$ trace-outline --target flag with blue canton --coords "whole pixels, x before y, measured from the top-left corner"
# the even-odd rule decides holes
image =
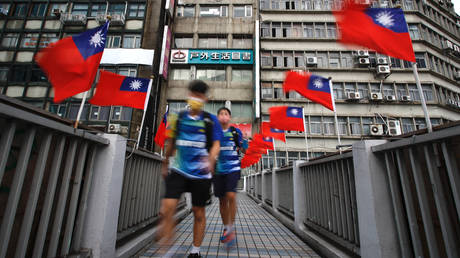
[[[106,22],[105,24],[99,27],[92,29],[86,31],[78,35],[72,36],[74,42],[82,56],[85,60],[89,57],[93,55],[101,52],[104,50],[107,38],[107,34],[109,23],[110,22]]]
[[[121,86],[119,90],[126,91],[146,92],[147,92],[150,80],[149,79],[141,78],[130,77],[126,77],[123,81]]]

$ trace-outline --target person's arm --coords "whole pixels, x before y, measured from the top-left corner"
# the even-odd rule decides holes
[[[175,143],[172,138],[167,138],[165,141],[165,158],[162,163],[162,169],[161,171],[164,178],[168,175],[169,159],[173,154],[175,149]]]
[[[220,150],[220,140],[215,140],[209,152],[209,169],[212,174],[216,173],[215,172],[215,166]]]

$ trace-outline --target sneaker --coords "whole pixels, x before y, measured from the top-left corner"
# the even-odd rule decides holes
[[[227,251],[229,251],[235,246],[236,242],[236,235],[234,231],[233,231],[228,234],[229,235],[226,240],[228,241],[225,243]]]
[[[227,231],[225,228],[223,231],[222,237],[221,235],[220,240],[223,244],[225,239],[226,239],[227,235]]]
[[[188,258],[201,258],[202,257],[200,253],[190,253],[188,256]]]
[[[222,243],[228,243],[233,240],[235,239],[235,231],[233,230],[229,232],[224,232],[224,234],[221,238]]]

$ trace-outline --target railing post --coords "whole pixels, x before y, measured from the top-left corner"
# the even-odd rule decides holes
[[[266,204],[265,200],[266,198],[266,176],[267,170],[262,170],[261,175],[261,202],[264,204]]]
[[[278,212],[279,198],[279,193],[277,175],[277,170],[275,169],[273,169],[272,174],[272,207],[274,212]]]
[[[91,249],[94,258],[111,258],[116,257],[115,249],[119,211],[120,206],[126,153],[126,139],[118,135],[108,134],[104,134],[103,137],[108,139],[111,143],[106,147],[100,148],[97,153],[95,159],[92,185],[89,193],[86,220],[84,226],[82,238],[82,247]]]
[[[244,176],[243,179],[243,191],[246,192],[247,192],[247,176]]]
[[[372,152],[371,147],[377,145],[384,144],[386,140],[369,140],[357,142],[353,144],[353,158],[358,218],[360,246],[361,257],[383,258],[384,257],[400,257],[398,238],[394,217],[389,185],[386,175],[385,164],[385,160],[377,156]]]
[[[302,178],[302,175],[300,169],[300,165],[304,163],[304,161],[296,160],[293,165],[293,191],[294,213],[294,218],[295,226],[297,230],[303,230],[304,228],[303,221],[306,216],[306,206],[304,201],[306,197],[306,189],[305,182]]]

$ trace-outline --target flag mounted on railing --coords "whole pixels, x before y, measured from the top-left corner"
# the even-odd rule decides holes
[[[132,107],[138,109],[145,109],[150,94],[151,84],[151,80],[149,79],[130,77],[119,75],[108,71],[100,70],[100,78],[96,88],[96,92],[93,98],[89,102],[94,105],[105,106],[117,105],[120,106]]]
[[[282,130],[270,127],[270,123],[268,122],[262,122],[262,135],[265,136],[271,137],[278,140],[285,142],[286,142],[285,132]]]
[[[303,112],[302,108],[298,107],[282,106],[272,107],[269,109],[270,117],[270,127],[282,130],[287,130],[304,131],[304,121]]]
[[[162,121],[159,126],[156,134],[154,140],[156,144],[162,148],[164,148],[164,144],[166,137],[167,118],[168,114],[168,105],[166,108],[166,111],[163,117]]]
[[[330,87],[329,79],[309,73],[305,72],[300,73],[293,71],[287,72],[285,80],[283,84],[283,88],[284,92],[295,91],[314,102],[318,103],[331,110],[334,111],[333,97],[333,93]]]
[[[403,11],[399,8],[369,8],[368,6],[357,4],[353,0],[348,0],[344,5],[343,9],[334,13],[340,33],[338,41],[346,44],[362,46],[376,51],[383,54],[412,62],[416,61],[409,32]]]
[[[54,89],[54,102],[60,102],[67,98],[82,92],[88,91],[91,87],[97,72],[104,49],[107,37],[107,32],[109,23],[107,22],[102,26],[88,30],[80,34],[62,39],[55,43],[51,44],[46,48],[37,53],[35,59],[38,64],[46,74]]]
[[[251,143],[255,146],[253,147],[261,147],[270,150],[274,150],[273,139],[272,137],[264,136],[260,134],[255,134]]]

